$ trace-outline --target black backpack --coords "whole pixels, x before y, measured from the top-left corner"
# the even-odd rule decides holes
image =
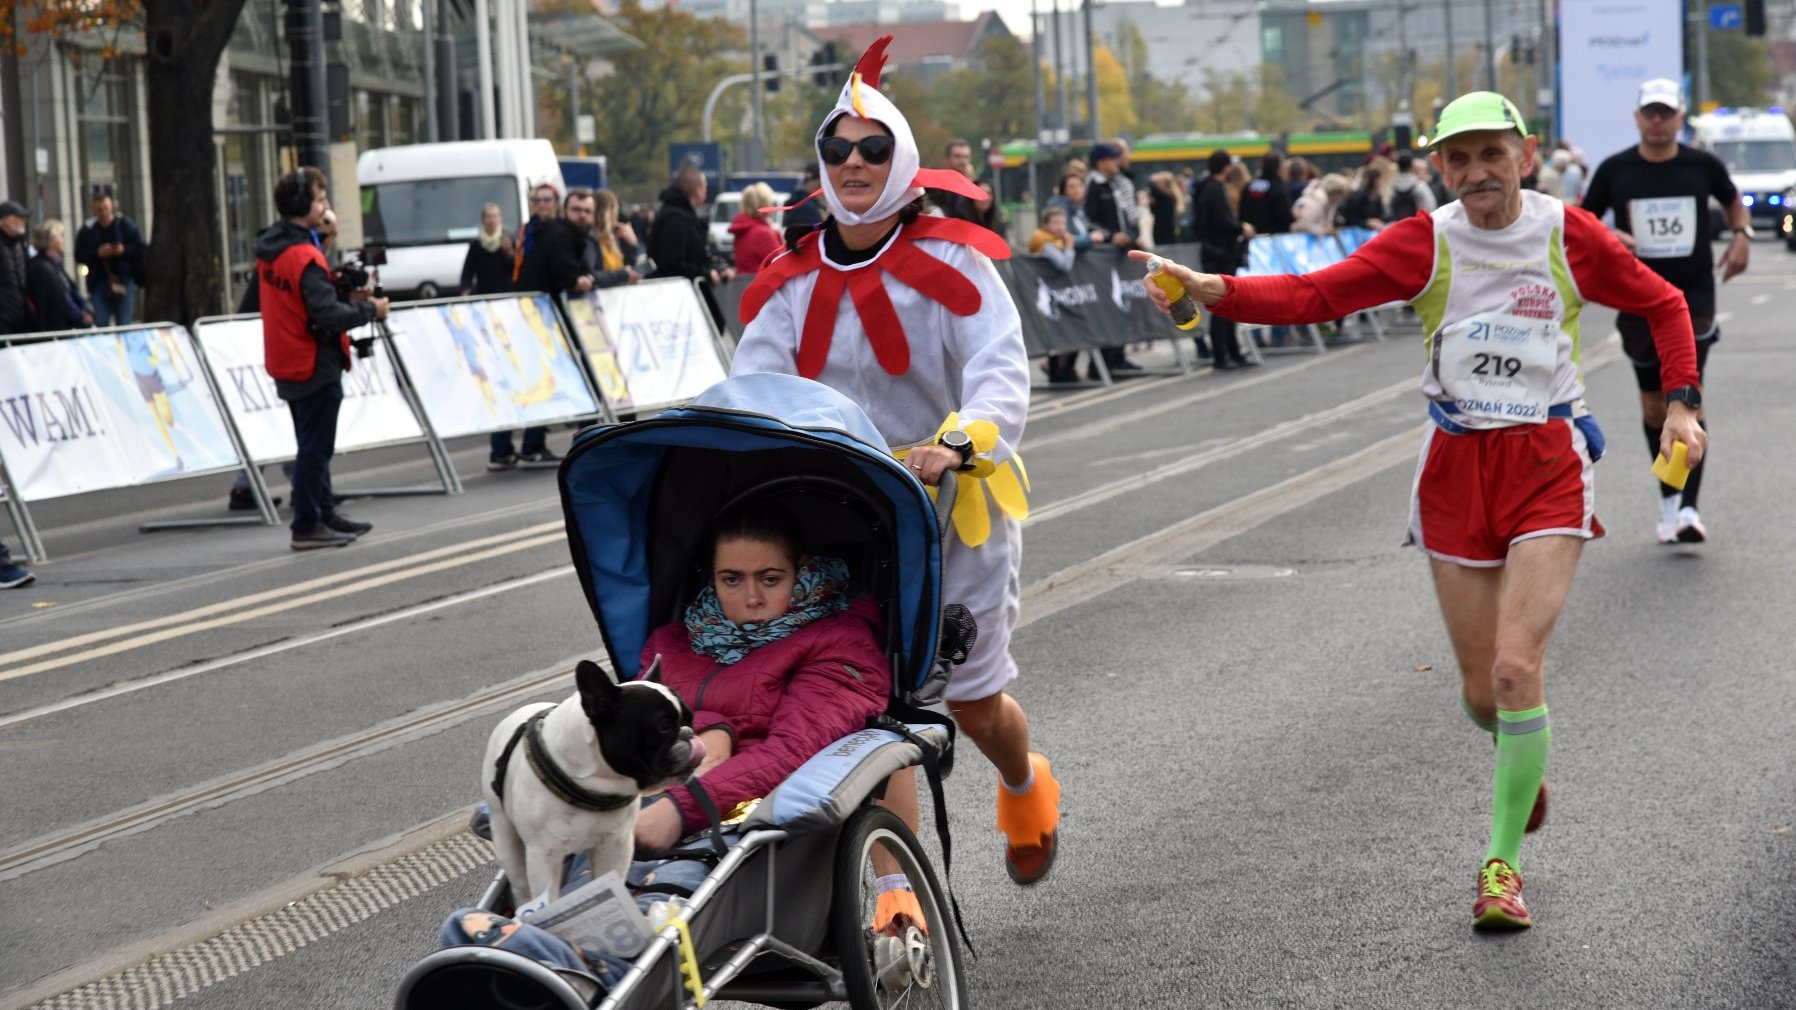
[[[1393,191],[1389,201],[1390,223],[1405,220],[1416,215],[1420,208],[1415,196],[1415,187]]]

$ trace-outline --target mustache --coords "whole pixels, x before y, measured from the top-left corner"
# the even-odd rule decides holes
[[[1503,188],[1502,182],[1495,180],[1486,181],[1466,186],[1459,191],[1462,195],[1483,192],[1500,192]]]

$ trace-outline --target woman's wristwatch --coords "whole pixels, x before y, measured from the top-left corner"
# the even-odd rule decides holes
[[[964,469],[970,464],[975,452],[974,446],[971,438],[964,430],[956,429],[951,429],[942,433],[938,439],[938,444],[955,451],[961,455],[960,467]]]

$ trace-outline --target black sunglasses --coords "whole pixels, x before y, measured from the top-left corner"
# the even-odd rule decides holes
[[[824,138],[819,145],[819,152],[822,159],[827,165],[836,166],[845,163],[852,151],[858,148],[864,161],[871,165],[885,164],[891,157],[895,149],[895,141],[892,137],[877,133],[855,142],[836,136]]]

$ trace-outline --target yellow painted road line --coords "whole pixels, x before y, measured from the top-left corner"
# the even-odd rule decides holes
[[[87,650],[0,672],[0,682],[7,681],[108,656],[200,632],[242,623],[316,603],[364,592],[391,584],[561,541],[564,535],[559,531],[467,553],[467,545],[456,545],[451,549],[456,556],[417,566],[417,556],[368,568],[392,568],[396,563],[416,566],[370,578],[359,578],[350,584],[204,620],[191,621]],[[152,626],[169,624],[172,618],[148,623]],[[329,581],[343,581],[337,577],[331,577]]]
[[[563,529],[563,521],[556,520],[505,533],[458,543],[281,587],[131,624],[102,629],[7,653],[0,653],[0,668],[23,661],[61,652],[113,638],[135,634],[308,592],[468,551]],[[0,680],[9,679],[10,672],[0,671]]]

